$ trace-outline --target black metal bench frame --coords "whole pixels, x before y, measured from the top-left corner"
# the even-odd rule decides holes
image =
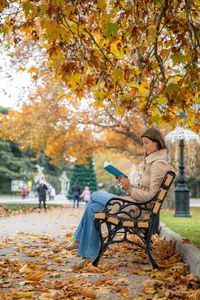
[[[108,201],[103,211],[95,214],[94,219],[94,225],[100,237],[100,247],[98,255],[93,262],[93,266],[97,266],[102,255],[106,250],[109,244],[120,243],[125,241],[136,245],[144,249],[146,252],[152,265],[153,269],[159,268],[151,253],[151,249],[152,235],[156,233],[158,224],[160,210],[167,193],[176,175],[173,171],[168,171],[165,176],[156,195],[151,200],[141,203],[135,202],[119,197],[114,197]],[[134,234],[139,238],[139,242],[128,239],[130,234]],[[148,212],[148,218],[145,219],[140,217],[144,212]],[[103,235],[105,226],[106,225],[107,232],[105,236]],[[116,211],[112,212],[114,204]]]

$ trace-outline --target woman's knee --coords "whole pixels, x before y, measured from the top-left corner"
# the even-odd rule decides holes
[[[88,200],[88,203],[85,209],[88,213],[92,212],[94,213],[98,212],[104,208],[104,204],[103,206],[101,203],[94,201],[90,200],[89,202]]]
[[[90,198],[91,202],[101,203],[99,204],[104,205],[105,205],[109,199],[113,197],[115,195],[106,192],[96,191],[98,192],[93,192],[91,196],[91,200]]]
[[[97,196],[97,195],[100,193],[96,191],[92,193],[91,196],[92,200],[95,200]]]
[[[94,201],[98,201],[105,197],[106,193],[104,192],[98,191],[96,191],[91,194],[91,199]]]

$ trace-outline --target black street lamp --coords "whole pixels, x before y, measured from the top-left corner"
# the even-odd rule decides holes
[[[189,189],[187,188],[185,175],[184,156],[184,139],[180,139],[179,143],[180,151],[180,160],[179,169],[178,182],[175,189],[175,212],[174,217],[191,217],[190,213],[189,198]]]
[[[200,143],[200,140],[197,134],[193,133],[192,131],[188,129],[184,129],[183,127],[177,127],[176,129],[169,133],[166,137],[166,141],[168,142],[172,142],[179,141],[180,154],[179,169],[178,181],[175,190],[175,212],[174,217],[191,217],[190,213],[189,196],[189,189],[187,188],[185,175],[184,154],[184,139],[188,142],[196,141],[196,142]]]

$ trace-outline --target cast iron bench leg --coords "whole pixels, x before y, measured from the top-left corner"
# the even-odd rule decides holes
[[[98,220],[95,220],[94,223],[96,229],[98,233],[100,241],[100,247],[98,255],[92,263],[92,265],[97,266],[102,255],[105,251],[108,245],[108,240],[106,243],[105,241],[102,234],[100,222],[102,221]],[[110,227],[107,223],[108,228],[108,232],[110,232]],[[109,240],[110,240],[109,236],[108,239]]]
[[[147,238],[146,245],[146,252],[152,265],[153,269],[159,269],[159,267],[155,260],[153,258],[151,254],[151,246],[150,248],[151,238]]]

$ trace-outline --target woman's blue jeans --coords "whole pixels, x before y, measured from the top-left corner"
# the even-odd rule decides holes
[[[90,258],[94,259],[98,255],[100,243],[99,245],[99,236],[93,223],[94,218],[94,214],[104,209],[105,205],[110,198],[115,197],[117,196],[115,195],[110,193],[104,192],[95,192],[93,193],[92,193],[91,197],[86,207],[83,215],[78,227],[76,231],[75,230],[74,238],[79,241],[79,248],[77,254],[83,257]]]

